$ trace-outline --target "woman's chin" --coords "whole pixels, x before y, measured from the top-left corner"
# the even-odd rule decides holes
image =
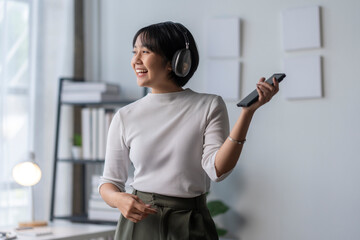
[[[146,81],[145,81],[142,79],[137,78],[137,85],[141,87],[147,87]]]

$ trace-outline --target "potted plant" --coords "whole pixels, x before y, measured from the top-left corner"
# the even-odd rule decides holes
[[[75,132],[73,139],[72,154],[73,159],[82,159],[82,139],[80,134],[76,134]]]
[[[220,200],[212,200],[207,202],[207,206],[212,217],[218,216],[218,215],[226,213],[229,209],[229,207],[224,203]],[[227,231],[228,230],[216,226],[216,228],[217,232],[220,237],[226,235]]]

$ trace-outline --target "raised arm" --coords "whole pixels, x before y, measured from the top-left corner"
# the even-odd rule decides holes
[[[273,78],[274,86],[265,82],[265,78],[261,78],[257,84],[257,91],[259,95],[259,100],[255,103],[248,107],[242,109],[240,115],[231,131],[229,136],[219,150],[217,154],[215,159],[215,163],[216,173],[218,177],[229,171],[234,168],[240,156],[246,137],[252,118],[256,110],[263,105],[271,100],[271,99],[279,90],[279,83]]]

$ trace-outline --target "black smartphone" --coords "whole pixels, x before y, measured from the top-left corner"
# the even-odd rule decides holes
[[[257,91],[256,89],[253,91],[247,96],[238,103],[237,104],[238,107],[248,107],[257,101],[259,96]],[[265,81],[268,83],[272,85],[273,85],[273,80],[271,79],[275,78],[279,84],[286,76],[286,74],[282,73],[278,73],[274,74],[269,78]]]

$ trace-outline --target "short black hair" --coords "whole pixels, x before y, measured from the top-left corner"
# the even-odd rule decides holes
[[[184,77],[180,77],[176,75],[172,70],[170,73],[170,77],[178,86],[183,87],[189,80],[197,69],[199,62],[199,56],[195,40],[190,32],[186,27],[181,24],[168,21],[169,22],[164,22],[150,25],[146,27],[140,29],[135,35],[133,39],[133,48],[137,39],[140,36],[143,46],[147,48],[157,54],[163,57],[165,62],[171,62],[174,55],[177,51],[186,47],[186,42],[185,37],[183,32],[187,32],[186,33],[189,43],[189,47],[191,54],[192,63],[191,65],[190,72]]]

